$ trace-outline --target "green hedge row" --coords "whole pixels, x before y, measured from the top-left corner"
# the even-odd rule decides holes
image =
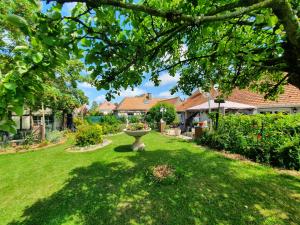
[[[221,150],[225,150],[243,155],[255,161],[265,163],[273,166],[299,170],[300,168],[300,114],[287,115],[279,114],[270,114],[266,115],[258,114],[256,115],[230,115],[221,117],[218,130],[210,132],[205,132],[202,137],[197,140],[198,144],[206,145]]]

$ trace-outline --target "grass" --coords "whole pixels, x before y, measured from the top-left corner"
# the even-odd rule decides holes
[[[6,155],[0,155],[0,224],[23,225],[82,224],[86,225],[99,224],[160,224],[181,225],[208,224],[300,224],[300,179],[296,177],[280,174],[271,168],[229,159],[213,152],[202,149],[191,143],[162,136],[156,133],[151,133],[142,138],[147,146],[145,152],[132,152],[128,150],[134,139],[123,134],[111,137],[112,144],[100,150],[84,153],[70,153],[63,151],[70,143],[35,152]],[[185,178],[176,184],[163,186],[150,185],[145,180],[143,175],[146,167],[161,163],[168,163],[174,166],[180,166],[185,172]]]

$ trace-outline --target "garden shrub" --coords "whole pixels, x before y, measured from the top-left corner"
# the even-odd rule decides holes
[[[103,129],[103,133],[104,135],[111,134],[115,134],[123,131],[124,128],[125,130],[125,124],[119,124],[121,123],[114,124],[102,123],[101,125]]]
[[[55,130],[56,131],[51,131],[46,133],[46,140],[50,142],[51,143],[56,143],[60,141],[63,137],[64,136],[63,132],[62,132]]]
[[[300,148],[300,143],[299,139],[300,131],[300,114],[287,115],[279,114],[268,114],[266,115],[259,114],[255,115],[229,115],[220,117],[219,126],[218,130],[204,133],[197,141],[200,144],[207,145],[213,148],[225,150],[243,155],[255,161],[286,168],[299,170],[300,164],[299,160]]]
[[[77,127],[88,123],[87,122],[87,121],[80,117],[75,117],[74,119],[73,117],[73,122],[76,128]]]
[[[97,116],[90,116],[86,117],[86,121],[90,124],[97,124],[101,126],[102,128],[102,133],[105,135],[109,134],[113,134],[117,133],[122,132],[125,127],[126,119],[125,117],[121,116],[120,117],[112,114],[107,114],[109,115]]]
[[[103,129],[103,134],[113,134],[121,132],[125,127],[123,120],[124,121],[123,117],[119,117],[115,115],[104,115],[99,122]]]
[[[75,137],[75,141],[77,146],[81,146],[81,147],[85,146],[98,144],[103,142],[102,135],[102,128],[101,126],[97,124],[92,124],[94,125],[83,125],[79,126],[76,132]]]
[[[141,116],[133,115],[135,116],[130,116],[128,119],[130,124],[131,123],[137,123],[141,121]]]

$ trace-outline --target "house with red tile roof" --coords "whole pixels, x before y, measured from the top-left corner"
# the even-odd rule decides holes
[[[160,102],[166,102],[172,104],[176,107],[178,105],[182,104],[181,98],[177,97],[168,99],[162,98],[154,98],[151,93],[147,93],[142,95],[131,97],[126,97],[120,102],[115,111],[116,111],[118,115],[125,115],[129,116],[134,115],[141,115],[146,113],[151,107]]]
[[[289,84],[284,87],[284,93],[279,95],[277,100],[273,101],[269,100],[265,100],[263,95],[259,94],[247,89],[239,90],[241,89],[234,89],[231,94],[231,95],[226,98],[224,103],[220,103],[220,109],[222,113],[235,113],[237,112],[246,114],[265,113],[280,113],[278,112],[287,113],[300,113],[300,89],[294,86]],[[207,115],[209,108],[213,111],[218,109],[218,104],[213,101],[217,96],[216,91],[212,89],[210,93],[210,102],[207,95],[198,91],[195,92],[181,104],[177,107],[177,111],[181,113],[181,120],[186,124],[190,124],[195,116],[201,121],[209,119]]]
[[[117,106],[117,104],[106,101],[105,101],[101,103],[100,103],[98,107],[99,111],[100,112],[104,114],[105,115],[112,113],[116,110]]]

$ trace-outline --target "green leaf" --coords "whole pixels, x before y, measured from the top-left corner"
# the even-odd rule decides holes
[[[28,46],[17,46],[12,50],[15,51],[22,51],[30,49],[28,47]]]
[[[273,27],[277,24],[278,20],[279,19],[275,16],[271,16],[269,17],[268,18],[268,25],[272,27]]]
[[[6,17],[6,20],[11,24],[19,28],[25,33],[27,34],[29,31],[28,24],[26,20],[22,17],[17,15],[10,15]]]
[[[22,116],[23,115],[23,111],[24,111],[23,105],[17,105],[12,108],[12,109],[18,116]]]
[[[18,68],[17,66],[17,71],[21,74],[23,74],[27,72],[28,70],[28,68],[24,66],[19,66]]]
[[[28,0],[29,2],[38,7],[39,5],[36,0]]]
[[[57,11],[53,11],[49,16],[49,18],[53,20],[57,20],[61,18],[61,13]]]
[[[56,41],[55,40],[53,37],[45,36],[43,36],[42,39],[42,41],[46,44],[50,46],[54,46]]]
[[[263,15],[257,15],[256,18],[256,24],[260,24],[264,22],[264,18],[265,19]]]
[[[10,120],[2,120],[0,123],[0,131],[5,131],[9,133],[15,134],[16,132],[16,125],[14,121]]]
[[[9,90],[15,91],[16,89],[16,84],[14,83],[4,83],[4,87]]]
[[[37,63],[41,62],[43,58],[43,54],[38,52],[38,53],[32,56],[32,58],[34,62],[34,63],[38,64]]]

